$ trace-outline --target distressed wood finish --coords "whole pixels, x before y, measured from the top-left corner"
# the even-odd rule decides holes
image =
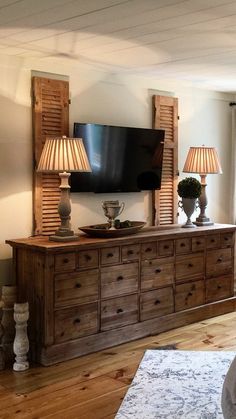
[[[178,99],[171,97],[155,95],[153,98],[153,128],[160,128],[165,130],[165,143],[163,157],[162,182],[161,190],[153,192],[153,206],[152,211],[153,215],[152,219],[153,225],[163,225],[177,223],[178,203],[177,187],[178,175]]]
[[[38,77],[32,77],[32,111],[33,127],[34,149],[34,197],[33,201],[34,217],[34,234],[53,234],[60,224],[60,219],[58,215],[58,204],[60,197],[60,191],[59,187],[60,183],[58,174],[38,174],[36,170],[46,137],[52,137],[65,135],[68,136],[69,132],[69,83],[65,81]]]
[[[236,227],[228,225],[216,225],[186,230],[176,226],[165,228],[150,227],[132,236],[109,239],[90,238],[84,235],[78,241],[69,243],[50,242],[46,237],[12,240],[7,241],[14,249],[14,262],[16,277],[20,298],[29,301],[30,312],[29,329],[31,355],[33,359],[47,365],[89,353],[176,327],[235,310],[236,302],[234,295],[234,234]],[[219,260],[220,270],[216,270],[211,267]]]

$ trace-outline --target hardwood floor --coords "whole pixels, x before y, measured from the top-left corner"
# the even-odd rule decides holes
[[[165,345],[173,345],[182,350],[229,350],[236,351],[236,312],[234,312],[153,336],[139,340],[49,367],[33,366],[26,372],[14,372],[10,370],[6,370],[0,373],[0,419],[39,419],[43,418],[72,419],[113,419],[116,413],[140,362],[145,350],[159,347]]]

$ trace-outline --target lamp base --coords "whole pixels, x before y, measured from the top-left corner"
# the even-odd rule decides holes
[[[214,225],[214,223],[207,217],[198,217],[194,223],[197,226],[207,226]]]
[[[60,230],[56,231],[54,235],[48,237],[50,241],[65,242],[74,241],[79,240],[79,236],[74,234],[75,233],[71,230],[66,230],[62,231],[59,229]]]

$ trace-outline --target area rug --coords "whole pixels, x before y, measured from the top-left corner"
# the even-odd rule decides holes
[[[221,395],[224,378],[229,367],[235,356],[235,352],[217,351],[190,351],[168,350],[147,350],[143,358],[130,387],[120,407],[115,419],[180,419],[223,419],[223,415],[221,409]]]

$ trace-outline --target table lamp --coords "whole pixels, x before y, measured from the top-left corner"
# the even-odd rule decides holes
[[[200,197],[199,198],[200,215],[197,218],[195,224],[199,226],[204,226],[213,225],[214,223],[206,216],[205,211],[207,206],[206,185],[206,174],[218,174],[222,173],[222,171],[220,163],[216,149],[213,147],[205,147],[204,145],[200,147],[190,147],[186,160],[184,165],[183,172],[190,173],[197,173],[200,175],[202,188]]]
[[[61,225],[55,233],[55,235],[49,237],[50,240],[64,242],[78,239],[78,236],[71,230],[70,221],[71,206],[70,199],[70,187],[68,180],[70,176],[70,172],[91,172],[91,168],[88,159],[84,146],[82,138],[69,138],[65,136],[55,138],[47,138],[41,155],[37,170],[39,172],[58,172],[61,180],[60,191],[61,189],[61,197],[58,206],[58,210],[61,221]]]

